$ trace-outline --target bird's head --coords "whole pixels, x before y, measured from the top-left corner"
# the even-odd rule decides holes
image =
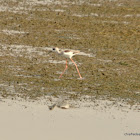
[[[56,47],[51,49],[53,50],[51,51],[59,53],[62,51],[58,48]]]

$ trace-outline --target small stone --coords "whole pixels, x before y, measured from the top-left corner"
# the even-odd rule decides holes
[[[56,106],[56,104],[51,105],[53,106],[49,106],[49,110],[53,110]]]

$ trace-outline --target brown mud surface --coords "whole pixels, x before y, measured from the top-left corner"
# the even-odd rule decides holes
[[[61,95],[68,96],[71,98],[76,98],[82,95],[87,95],[104,98],[111,100],[113,98],[123,99],[131,104],[133,104],[140,101],[140,7],[139,9],[140,2],[137,0],[131,0],[128,2],[127,0],[109,1],[93,0],[89,1],[61,0],[56,1],[36,0],[2,0],[0,3],[0,93],[3,97],[12,96],[19,96],[25,98],[34,98],[45,95],[52,95],[56,96]],[[62,79],[59,79],[59,75],[63,70],[65,66],[65,58],[60,57],[52,53],[48,53],[48,49],[53,47],[55,47],[79,50],[88,54],[93,54],[93,57],[83,56],[77,56],[73,57],[79,67],[83,80],[78,79],[78,75],[74,65],[70,64],[67,72],[63,75]]]

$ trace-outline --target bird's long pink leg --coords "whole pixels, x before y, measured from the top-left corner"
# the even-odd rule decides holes
[[[66,61],[66,66],[63,72],[59,77],[60,79],[66,70],[68,66],[67,65],[67,58]]]
[[[78,73],[80,77],[81,79],[82,77],[76,64],[73,60],[74,59],[70,58],[72,62],[73,62],[76,67]]]

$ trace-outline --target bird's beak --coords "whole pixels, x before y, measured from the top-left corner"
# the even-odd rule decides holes
[[[52,53],[52,51],[48,51],[48,54]]]
[[[51,47],[48,51],[48,54],[52,53],[53,51]]]
[[[48,54],[52,53],[52,49],[49,49],[48,52]]]

